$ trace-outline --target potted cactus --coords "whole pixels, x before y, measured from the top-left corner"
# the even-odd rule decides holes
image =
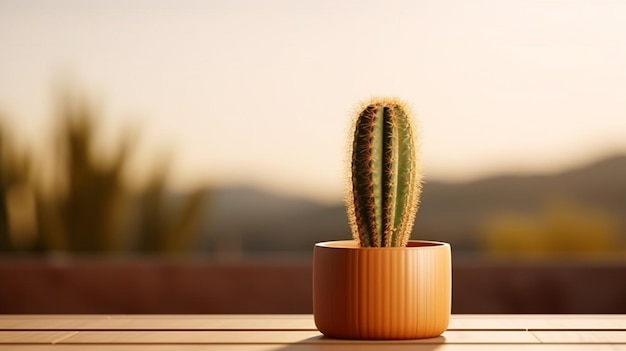
[[[360,108],[354,124],[350,155],[350,168],[351,174],[346,199],[347,212],[353,240],[317,243],[314,248],[313,281],[313,304],[315,323],[319,330],[328,337],[351,339],[407,339],[437,337],[447,328],[451,310],[451,256],[449,243],[409,240],[421,192],[421,177],[417,165],[417,150],[411,115],[404,104],[395,99],[374,98]]]

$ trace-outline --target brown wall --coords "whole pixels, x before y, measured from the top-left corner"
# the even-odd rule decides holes
[[[307,262],[281,262],[219,263],[202,261],[124,260],[113,261],[97,260],[30,260],[0,259],[0,313],[102,313],[106,314],[129,313],[311,313],[311,265]],[[468,260],[455,260],[453,271],[453,313],[626,313],[626,261],[597,263],[535,262]]]

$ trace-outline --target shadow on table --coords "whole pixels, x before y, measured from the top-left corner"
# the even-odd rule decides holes
[[[384,350],[403,351],[432,351],[436,350],[445,344],[446,340],[444,336],[434,338],[409,340],[350,340],[332,339],[321,335],[301,340],[296,343],[285,346],[276,347],[275,349],[268,349],[272,351],[314,351],[337,350],[338,346],[344,346],[346,350],[373,351],[378,351],[384,348]]]

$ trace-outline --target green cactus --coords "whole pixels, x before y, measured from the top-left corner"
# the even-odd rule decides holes
[[[417,171],[417,163],[416,159],[417,149],[410,115],[406,106],[398,100],[374,98],[360,109],[354,125],[354,133],[351,145],[351,174],[346,202],[349,221],[353,237],[363,247],[379,247],[406,246],[410,236],[418,206],[421,189],[421,176]]]

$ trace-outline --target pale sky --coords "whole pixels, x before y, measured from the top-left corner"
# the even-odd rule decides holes
[[[222,1],[48,1],[0,0],[0,109],[25,143],[40,140],[52,124],[53,88],[58,77],[69,77],[103,108],[105,144],[113,144],[124,125],[139,125],[142,131],[139,155],[134,166],[139,173],[165,149],[174,149],[173,184],[182,188],[200,182],[219,184],[248,184],[325,200],[342,198],[346,139],[354,106],[372,96],[396,96],[412,105],[420,130],[422,166],[428,179],[464,180],[502,172],[548,172],[579,164],[609,152],[626,151],[626,1],[505,1],[365,1],[226,0]]]

